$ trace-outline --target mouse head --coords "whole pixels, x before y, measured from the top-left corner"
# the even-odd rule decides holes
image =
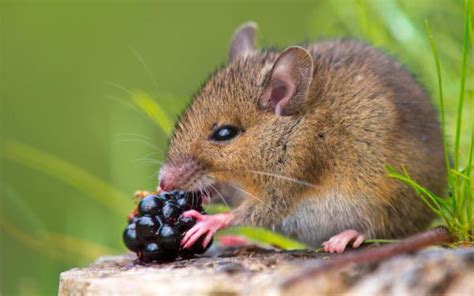
[[[280,53],[272,51],[258,51],[254,49],[256,24],[247,22],[236,30],[229,51],[229,63],[212,75],[195,97],[191,105],[182,115],[177,124],[169,145],[166,162],[160,172],[161,188],[165,190],[179,189],[193,191],[211,189],[214,185],[223,183],[238,184],[241,188],[255,192],[273,185],[283,179],[270,176],[278,174],[294,178],[303,178],[303,168],[308,160],[305,151],[311,149],[308,139],[299,132],[302,128],[307,103],[307,98],[313,75],[313,60],[307,50],[300,47],[291,47]]]

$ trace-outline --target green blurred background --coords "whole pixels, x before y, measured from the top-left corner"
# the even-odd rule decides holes
[[[287,46],[298,42],[337,37],[353,37],[368,41],[396,56],[424,83],[437,103],[437,85],[432,53],[424,26],[425,19],[429,19],[440,52],[448,113],[449,135],[454,123],[455,103],[458,96],[463,33],[463,0],[413,0],[249,1],[6,1],[0,3],[0,295],[51,295],[57,292],[59,272],[77,266],[84,266],[102,254],[114,254],[126,251],[120,242],[127,212],[132,206],[132,193],[137,189],[153,189],[156,183],[156,175],[167,141],[167,133],[136,106],[133,102],[153,100],[170,121],[174,121],[210,72],[226,61],[228,43],[234,29],[243,21],[254,20],[259,24],[258,44],[262,46]],[[466,152],[473,113],[473,52],[468,66],[465,125],[462,149]]]

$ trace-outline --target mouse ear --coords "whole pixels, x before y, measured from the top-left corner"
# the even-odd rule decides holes
[[[259,108],[271,111],[278,115],[288,116],[297,113],[302,105],[306,96],[312,80],[313,70],[313,60],[309,52],[303,48],[298,46],[294,46],[286,49],[277,59],[270,73],[270,77],[266,79],[261,97],[259,99]]]
[[[246,22],[236,29],[233,36],[231,44],[229,50],[229,60],[232,61],[236,59],[247,55],[254,51],[255,47],[255,36],[257,25],[255,22]]]

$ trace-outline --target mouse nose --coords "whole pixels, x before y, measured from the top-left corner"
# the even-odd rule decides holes
[[[161,180],[160,181],[160,185],[159,183],[160,188],[164,191],[171,191],[175,188],[175,184],[165,176],[162,176]]]
[[[193,183],[196,178],[191,178],[197,174],[195,173],[203,170],[192,160],[185,159],[180,162],[176,163],[169,163],[162,166],[160,170],[159,179],[159,186],[161,190],[168,191],[181,190],[185,190],[190,187],[189,181],[190,179]]]

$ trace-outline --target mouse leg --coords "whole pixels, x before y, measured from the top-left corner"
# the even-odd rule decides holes
[[[211,240],[213,235],[219,230],[226,228],[231,224],[235,216],[231,212],[212,215],[204,215],[194,210],[183,212],[183,216],[188,217],[194,218],[197,222],[191,229],[187,231],[185,235],[181,241],[181,245],[185,248],[189,248],[203,235],[205,235],[205,238],[203,242],[203,247],[207,246]]]
[[[356,230],[351,229],[342,232],[333,236],[327,241],[323,242],[324,251],[332,253],[336,252],[337,253],[343,253],[347,246],[351,243],[353,248],[358,248],[363,242],[366,238],[365,236]]]

